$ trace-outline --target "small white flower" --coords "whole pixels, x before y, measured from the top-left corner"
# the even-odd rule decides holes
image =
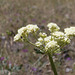
[[[47,26],[51,32],[58,31],[60,29],[57,24],[53,23],[49,23]]]
[[[18,33],[20,34],[24,33],[25,30],[26,32],[27,28],[25,27],[21,27],[23,28],[18,29]]]
[[[46,36],[48,37],[44,38],[44,42],[47,43],[53,40],[54,38],[51,36]]]
[[[46,43],[50,41],[51,40],[51,36],[47,36],[49,37],[44,38],[44,42]]]
[[[58,45],[62,46],[66,46],[65,45],[70,43],[70,39],[62,32],[61,32],[55,31],[57,32],[52,33],[52,36],[54,36],[54,40],[57,41]]]
[[[57,43],[57,41],[53,41],[55,40],[48,42],[45,47],[46,50],[51,49],[55,49],[56,47],[60,47],[59,46]]]
[[[21,35],[20,34],[16,34],[14,38],[14,41],[18,41],[21,37]]]
[[[63,38],[65,39],[63,40],[65,44],[66,43],[69,44],[70,42],[70,40],[67,36]]]
[[[45,33],[41,33],[40,31],[39,36],[43,38],[47,37],[47,34]]]
[[[26,26],[27,30],[27,33],[35,32],[39,30],[38,26],[36,25],[30,24]]]
[[[36,46],[39,47],[43,44],[42,43],[38,41],[38,42],[35,43]]]
[[[61,38],[62,36],[62,38],[66,35],[62,32],[58,31],[55,32],[51,34],[55,37],[57,37]]]
[[[41,38],[38,38],[38,41],[41,42],[43,41],[43,38],[39,37]]]
[[[69,28],[65,28],[64,31],[67,36],[75,36],[75,27],[71,27]]]

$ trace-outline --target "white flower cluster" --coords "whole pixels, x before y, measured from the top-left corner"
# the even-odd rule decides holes
[[[43,39],[41,36],[39,39],[38,37],[38,41],[34,44],[38,47],[40,47],[42,45]]]
[[[30,33],[34,33],[38,31],[39,29],[40,28],[36,25],[28,24],[30,25],[28,25],[25,27],[23,27],[18,30],[18,34],[16,36],[15,34],[14,41],[17,41],[21,39],[22,36],[23,38],[23,35],[25,39],[25,36],[26,36]]]
[[[70,37],[71,36],[75,36],[75,27],[71,27],[69,28],[65,28],[64,31],[66,35]]]
[[[57,31],[51,34],[55,37],[64,37],[64,33],[59,31]]]
[[[41,33],[40,31],[39,36],[43,38],[47,37],[47,34],[45,33]]]
[[[20,40],[21,36],[21,34],[16,34],[14,38],[14,41]]]
[[[54,39],[54,37],[50,36],[46,36],[48,37],[44,38],[44,42],[47,43]]]
[[[52,50],[52,52],[54,52],[61,49],[59,48],[63,46],[64,48],[65,45],[70,43],[70,38],[64,33],[58,30],[61,29],[57,26],[58,25],[54,23],[50,23],[49,25],[48,23],[49,30],[51,31],[51,35],[47,36],[47,34],[45,33],[39,33],[40,37],[39,39],[38,37],[38,42],[35,43],[37,44],[38,43],[40,45],[35,45],[40,47],[43,46],[44,46],[45,50],[47,51],[48,50]]]
[[[58,45],[57,41],[53,41],[55,40],[48,42],[45,47],[45,50],[48,51],[48,50],[53,52],[59,49],[60,46]]]
[[[37,25],[33,25],[31,24],[26,26],[27,30],[27,33],[35,32],[39,30],[39,29]]]
[[[27,29],[26,27],[21,27],[23,28],[18,29],[18,34],[20,34],[24,33]]]
[[[49,29],[51,33],[49,33],[51,34],[47,36],[47,34],[45,33],[40,32],[39,35],[39,37],[37,41],[34,45],[40,48],[43,48],[44,51],[48,52],[48,51],[52,53],[60,51],[60,48],[65,46],[66,45],[70,43],[70,38],[71,40],[70,36],[75,36],[75,27],[66,28],[64,29],[64,33],[58,30],[61,29],[56,25],[58,24],[53,23],[49,23],[47,26]],[[18,30],[18,34],[14,37],[14,41],[21,40],[23,39],[21,38],[26,38],[27,37],[29,33],[36,33],[39,29],[37,25],[34,25],[30,24],[25,27],[23,27]]]
[[[57,31],[53,33],[52,32],[52,36],[53,36],[55,41],[57,41],[60,46],[64,45],[63,46],[66,44],[69,44],[70,42],[70,40],[63,32]]]
[[[39,38],[38,39],[39,42],[43,42],[43,38],[41,37]]]
[[[68,44],[70,43],[70,40],[66,35],[63,40],[63,43]]]
[[[34,44],[38,47],[39,47],[43,44],[42,43],[38,41]]]
[[[53,23],[49,23],[47,26],[51,32],[58,31],[60,28],[56,25],[58,24]]]
[[[46,33],[41,33],[40,31],[39,36],[41,37],[37,39],[39,40],[34,44],[38,47],[41,47],[39,46],[43,45],[44,38],[48,36],[47,35]]]

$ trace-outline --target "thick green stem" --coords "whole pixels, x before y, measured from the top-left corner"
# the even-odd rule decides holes
[[[51,66],[52,69],[54,73],[54,75],[58,75],[56,69],[56,68],[53,61],[52,56],[51,57],[50,53],[48,53],[49,59]]]

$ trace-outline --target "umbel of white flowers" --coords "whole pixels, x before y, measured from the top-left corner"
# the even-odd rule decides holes
[[[64,32],[59,31],[60,29],[60,28],[57,24],[53,23],[49,23],[47,26],[49,31],[50,31],[50,35],[47,35],[47,34],[43,32],[44,33],[40,32],[39,33],[38,35],[39,37],[34,45],[39,48],[44,52],[46,53],[47,52],[56,53],[60,52],[60,48],[61,48],[70,43],[70,38],[71,40],[74,35],[75,37],[75,27],[66,28],[65,27]],[[40,28],[36,25],[30,24],[26,26],[21,28],[18,30],[18,34],[15,35],[14,40],[15,41],[19,41],[19,40],[23,41],[27,39],[29,37],[27,36],[34,33],[38,33],[36,32],[40,30]]]

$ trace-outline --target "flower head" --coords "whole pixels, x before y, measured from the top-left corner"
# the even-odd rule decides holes
[[[39,42],[43,42],[43,38],[41,37],[39,38],[38,39]]]
[[[75,27],[71,27],[69,28],[65,28],[64,30],[65,34],[69,37],[71,36],[75,36]]]
[[[55,39],[51,36],[46,36],[48,37],[44,38],[44,42],[47,43]]]
[[[0,57],[0,61],[3,61],[4,59],[4,57]]]
[[[21,27],[23,28],[18,29],[18,33],[20,34],[24,33],[27,29],[26,27]]]
[[[47,34],[45,33],[41,33],[40,31],[39,36],[43,38],[47,37]]]
[[[51,34],[54,35],[52,36],[59,38],[57,37],[61,38],[62,37],[63,38],[65,36],[63,32],[57,31]]]
[[[68,61],[72,59],[69,57],[66,58]]]
[[[14,41],[17,41],[21,39],[21,34],[16,34],[14,38]]]
[[[31,67],[32,71],[37,71],[37,68],[32,67],[32,69]]]
[[[53,33],[52,32],[52,36],[54,36],[54,40],[57,41],[58,45],[63,46],[70,43],[70,40],[63,32],[57,31]]]
[[[58,49],[59,49],[60,46],[57,44],[57,41],[53,41],[55,40],[48,42],[45,47],[46,52],[47,50],[51,50],[54,51]]]
[[[58,24],[53,23],[49,23],[47,26],[51,32],[58,31],[60,28],[56,25]]]
[[[28,49],[24,49],[21,51],[25,52],[28,52]]]
[[[38,42],[35,43],[36,46],[39,47],[43,44],[42,43],[38,41]]]
[[[39,29],[37,25],[30,24],[26,26],[27,30],[27,33],[30,33],[38,31]]]
[[[67,44],[71,43],[70,42],[70,40],[67,36],[63,38],[65,39],[63,41]]]
[[[34,25],[30,24],[25,27],[21,27],[23,28],[18,29],[18,34],[16,36],[15,34],[14,41],[17,41],[21,39],[21,37],[25,38],[26,35],[27,37],[29,33],[37,33],[35,32],[39,30],[39,29],[37,25]]]
[[[35,36],[35,34],[39,29],[40,28],[36,25],[30,24],[26,26],[19,29],[18,30],[18,34],[15,35],[14,40],[15,41],[22,40],[20,41],[25,41],[31,44],[33,44],[33,45],[39,47],[37,48],[42,48],[39,50],[44,50],[44,52],[50,52],[55,53],[53,52],[58,53],[60,52],[60,48],[61,48],[70,43],[70,39],[72,38],[69,38],[75,36],[75,27],[66,28],[64,29],[64,33],[58,30],[60,30],[60,29],[58,25],[54,23],[49,23],[47,26],[49,29],[51,33],[51,35],[47,36],[47,34],[45,33],[40,32],[39,34],[39,38],[38,38],[36,43],[35,44],[31,43],[30,40],[30,38],[27,38],[31,36],[28,36],[29,34],[34,33]],[[27,53],[27,50],[23,50],[26,51]]]

